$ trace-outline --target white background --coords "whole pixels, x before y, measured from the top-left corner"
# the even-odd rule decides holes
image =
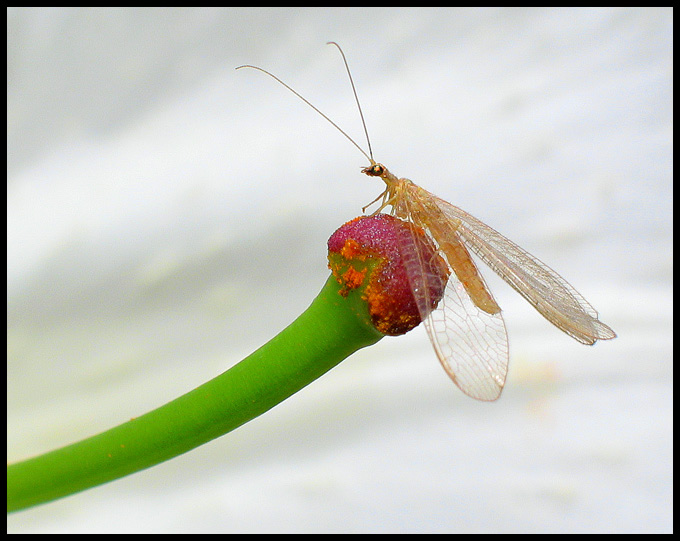
[[[353,70],[377,160],[491,225],[559,271],[592,303],[620,337],[589,349],[557,331],[500,280],[488,279],[506,319],[512,351],[509,378],[501,401],[489,404],[469,400],[446,378],[422,329],[363,350],[272,411],[232,433],[170,462],[83,493],[8,517],[9,532],[669,532],[672,528],[672,11],[667,9],[301,9],[10,9],[8,13],[8,460],[13,461],[84,438],[156,407],[224,371],[290,323],[312,300],[327,278],[325,243],[329,235],[383,190],[381,182],[358,173],[366,159],[332,127],[274,81],[254,71],[233,71],[248,62],[274,71],[364,144],[356,109],[339,54],[327,41],[340,42]]]

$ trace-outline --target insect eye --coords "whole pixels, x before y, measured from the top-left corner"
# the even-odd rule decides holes
[[[377,176],[381,176],[383,173],[383,166],[379,164],[377,164],[372,167],[372,173]]]

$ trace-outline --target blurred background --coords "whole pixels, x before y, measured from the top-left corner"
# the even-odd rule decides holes
[[[509,377],[501,401],[481,404],[464,396],[441,370],[423,328],[359,352],[301,392],[240,429],[172,461],[72,497],[8,516],[9,533],[352,532],[670,532],[672,528],[672,112],[672,11],[668,9],[119,9],[13,8],[8,10],[8,307],[8,461],[16,461],[94,434],[156,407],[223,372],[281,330],[309,305],[327,278],[325,243],[330,234],[382,191],[382,182],[359,174],[367,160],[327,122],[269,77],[234,67],[254,63],[281,77],[365,146],[359,117],[339,52],[325,42],[340,42],[352,69],[377,160],[491,225],[558,271],[594,305],[619,338],[588,348],[560,333],[487,268],[481,268],[506,316],[511,352]]]

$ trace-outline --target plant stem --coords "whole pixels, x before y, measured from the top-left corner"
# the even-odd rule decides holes
[[[23,509],[81,491],[149,467],[179,455],[228,432],[265,412],[325,373],[355,351],[378,341],[382,336],[370,323],[366,306],[357,290],[344,298],[339,294],[340,286],[331,276],[320,293],[304,313],[272,340],[226,372],[186,394],[148,413],[90,438],[7,467],[7,512]]]

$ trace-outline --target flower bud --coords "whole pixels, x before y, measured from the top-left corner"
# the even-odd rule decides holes
[[[334,276],[342,286],[340,293],[345,296],[357,288],[366,302],[372,323],[379,332],[388,335],[401,335],[414,328],[435,308],[443,295],[449,275],[448,266],[440,256],[434,244],[422,229],[411,223],[386,214],[358,217],[343,225],[329,238],[329,266]],[[419,299],[414,298],[414,288],[418,291]]]

